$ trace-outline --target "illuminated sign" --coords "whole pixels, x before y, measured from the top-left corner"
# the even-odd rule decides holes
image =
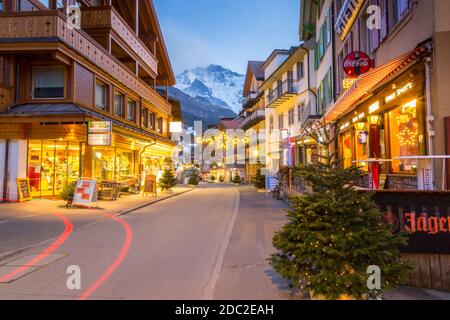
[[[91,121],[93,122],[88,122],[88,133],[101,134],[107,133],[111,133],[112,131],[112,122],[108,121]]]
[[[343,80],[342,85],[344,89],[348,89],[352,87],[352,86],[356,80],[355,78],[346,78],[344,79]]]
[[[350,125],[350,123],[348,122],[344,124],[340,127],[340,129],[341,131],[347,129]]]
[[[364,112],[362,113],[361,113],[357,116],[352,119],[353,124],[354,123],[357,122],[362,119],[366,117],[364,116],[366,116]]]
[[[385,97],[385,102],[388,103],[394,100],[400,96],[406,93],[412,89],[413,88],[413,84],[412,82],[408,82],[405,86],[402,87],[397,89],[391,94]]]
[[[378,101],[376,102],[369,107],[369,114],[371,114],[377,111],[378,109],[379,111],[380,105],[379,107],[379,103]]]
[[[370,57],[366,53],[359,51],[353,51],[346,56],[343,63],[343,68],[346,75],[351,78],[356,78],[363,74],[368,72],[371,69],[372,65]]]
[[[88,145],[91,146],[111,146],[112,144],[112,135],[110,134],[88,134]]]

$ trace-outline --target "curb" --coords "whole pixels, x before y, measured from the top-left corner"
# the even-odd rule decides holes
[[[114,216],[118,217],[124,215],[128,214],[132,212],[149,206],[163,201],[167,200],[171,198],[185,194],[192,191],[197,190],[194,188],[192,188],[190,189],[179,193],[173,194],[163,198],[157,199],[153,201],[128,209],[117,212]]]
[[[119,217],[128,214],[132,212],[149,206],[166,200],[171,198],[185,194],[193,191],[197,188],[193,188],[188,190],[178,193],[150,202],[134,207],[130,209],[122,210],[112,215],[115,217]],[[45,244],[55,240],[57,237],[53,238],[29,245],[0,254],[0,263],[8,259],[21,253],[34,248]],[[105,220],[96,221],[91,224],[91,222],[81,227],[82,228],[89,227],[102,222],[106,221],[111,219],[103,219]]]

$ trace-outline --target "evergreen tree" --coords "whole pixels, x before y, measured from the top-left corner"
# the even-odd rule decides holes
[[[261,174],[261,168],[257,168],[255,177],[254,178],[254,184],[256,188],[261,189],[265,189],[265,176]]]
[[[213,182],[216,180],[216,179],[215,175],[211,175],[210,179],[212,183]]]
[[[159,181],[159,187],[160,187],[162,191],[169,190],[178,184],[177,183],[174,173],[172,169],[168,167],[166,167],[160,180]]]
[[[358,299],[377,297],[385,290],[392,289],[400,284],[407,278],[410,267],[400,261],[399,247],[408,243],[404,235],[393,235],[389,227],[382,220],[382,215],[372,199],[372,194],[358,192],[353,186],[364,174],[359,168],[353,167],[344,169],[329,150],[333,142],[329,137],[328,130],[320,130],[318,134],[312,134],[316,141],[324,145],[325,154],[317,154],[313,164],[298,167],[294,174],[299,175],[306,181],[311,191],[304,196],[292,198],[291,209],[288,214],[290,222],[275,235],[273,243],[279,252],[270,258],[273,267],[282,277],[291,280],[294,289],[304,289],[318,296],[322,296],[328,299],[338,299],[346,296]],[[368,267],[373,265],[381,268],[381,290],[370,290],[367,285],[368,277]]]
[[[233,178],[232,182],[236,184],[240,184],[241,182],[241,178],[239,172],[236,172]]]
[[[188,183],[190,185],[197,186],[199,183],[199,177],[196,171],[194,170],[193,170],[190,175]]]

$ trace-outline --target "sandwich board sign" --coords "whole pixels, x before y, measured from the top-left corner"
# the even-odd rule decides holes
[[[91,208],[93,202],[98,203],[98,191],[97,183],[95,179],[85,178],[80,178],[77,182],[74,196],[73,201],[73,206],[80,206],[84,207]]]
[[[154,175],[148,175],[145,177],[144,192],[144,196],[151,194],[155,197],[157,197],[157,177]]]
[[[18,191],[18,201],[21,202],[30,201],[32,200],[31,193],[30,182],[29,178],[21,179],[20,178],[15,181],[17,181]]]

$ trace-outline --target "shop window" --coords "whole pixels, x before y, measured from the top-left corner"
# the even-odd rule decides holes
[[[115,95],[114,104],[114,113],[116,116],[123,117],[124,115],[124,95],[120,93],[116,93]]]
[[[143,127],[148,128],[149,128],[149,110],[147,108],[143,108],[142,111],[142,118],[141,122]]]
[[[132,100],[129,100],[127,106],[127,120],[134,122],[136,121],[136,102]]]
[[[96,107],[102,110],[106,111],[107,109],[107,89],[105,84],[99,81],[96,84],[96,94],[95,99]]]
[[[344,168],[348,168],[352,166],[353,164],[353,156],[352,139],[352,135],[350,131],[349,131],[341,135],[342,143],[342,154],[343,164]]]
[[[65,84],[65,68],[61,66],[40,66],[34,68],[34,98],[64,98]]]
[[[156,128],[156,114],[152,112],[150,114],[150,128],[151,130],[155,130]]]
[[[116,157],[116,180],[124,180],[134,174],[134,155],[133,151],[118,149],[117,148]]]
[[[92,167],[93,173],[93,177],[100,180],[114,180],[115,176],[115,149],[111,147],[93,147],[93,163]]]
[[[408,103],[389,112],[391,155],[392,159],[399,157],[417,156],[421,154],[420,142],[419,125],[416,102],[415,100],[409,103]],[[394,160],[392,166],[392,171],[395,173],[399,173],[403,172],[408,173],[412,173],[417,171],[417,159],[408,159],[406,160]]]
[[[28,165],[27,174],[30,181],[31,192],[33,197],[49,197],[58,196],[65,185],[77,181],[80,176],[81,160],[82,154],[79,142],[70,142],[39,140],[30,140],[28,146]]]

